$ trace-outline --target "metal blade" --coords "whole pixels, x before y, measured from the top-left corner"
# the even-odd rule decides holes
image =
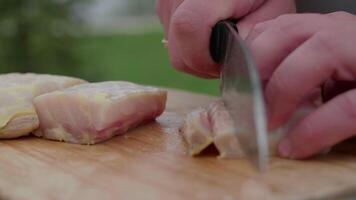
[[[265,171],[267,168],[268,156],[268,146],[265,108],[259,78],[251,56],[248,49],[245,47],[244,42],[234,27],[231,23],[225,23],[228,29],[226,48],[226,50],[222,65],[221,80],[221,91],[223,100],[234,122],[236,135],[241,145],[242,150],[253,163],[256,164],[261,171]]]

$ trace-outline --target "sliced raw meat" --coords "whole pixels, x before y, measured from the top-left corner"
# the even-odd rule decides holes
[[[213,137],[211,127],[210,119],[209,119],[207,110],[202,108],[200,108],[188,114],[185,119],[184,125],[181,130],[184,137],[188,145],[189,149],[189,154],[192,156],[199,154],[199,153],[211,144],[213,143]]]
[[[14,138],[27,135],[32,131],[38,128],[39,124],[36,112],[32,103],[33,98],[41,94],[83,83],[86,81],[80,79],[62,76],[47,75],[27,73],[26,74],[14,73],[0,75],[0,139],[9,138]]]
[[[234,128],[232,124],[232,120],[221,99],[216,101],[215,101],[205,108],[201,108],[190,113],[186,115],[185,121],[182,127],[182,134],[189,147],[189,155],[197,155],[203,150],[213,143],[219,153],[221,158],[238,157],[243,156],[240,146],[239,142],[234,134]]]
[[[153,120],[163,112],[165,107],[167,93],[164,91],[156,88],[143,86],[132,83],[120,81],[107,82],[86,84],[72,87],[64,90],[44,94],[35,98],[34,103],[39,116],[40,128],[35,135],[49,139],[82,144],[94,144],[108,139],[118,134],[121,134],[145,122]]]
[[[209,134],[212,134],[213,138],[213,142],[219,153],[221,158],[241,157],[245,156],[242,150],[238,139],[234,134],[235,131],[232,123],[232,119],[222,100],[219,100],[211,103],[208,107],[188,114],[185,122],[182,134],[189,145],[189,147],[199,146],[199,151],[195,151],[193,155],[199,154],[202,150],[208,146],[208,144],[204,145],[199,144],[205,144],[203,138]],[[277,148],[280,140],[289,130],[293,126],[306,115],[315,110],[315,106],[311,105],[303,105],[299,110],[298,109],[285,125],[273,131],[268,135],[269,155],[273,156],[277,155]],[[190,138],[200,138],[193,140]],[[205,116],[207,112],[209,116]],[[207,124],[208,121],[211,124]],[[210,133],[208,131],[210,127]]]
[[[222,100],[220,100],[212,103],[208,106],[208,110],[214,137],[214,144],[218,150],[221,158],[240,157],[244,155],[242,151],[238,140],[234,133],[235,132],[230,115],[226,109]]]

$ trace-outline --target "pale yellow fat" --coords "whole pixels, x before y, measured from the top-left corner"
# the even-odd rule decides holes
[[[20,95],[23,92],[27,92],[32,94],[36,92],[35,89],[36,91],[35,85],[33,84],[29,84],[25,85],[17,84],[18,85],[13,85],[6,87],[4,87],[0,88],[0,90],[2,93],[6,92],[10,93],[14,93],[14,91],[17,91]]]
[[[73,138],[72,134],[67,132],[63,127],[56,127],[58,128],[54,128],[46,130],[45,135],[46,133],[47,138],[60,141],[63,142],[76,142]],[[84,143],[88,145],[94,144],[94,142],[91,137],[91,135],[87,133],[83,133],[83,141],[79,142],[82,143]]]
[[[27,115],[32,115],[30,114],[36,115],[36,112],[33,106],[29,105],[27,106],[21,107],[14,105],[15,106],[10,106],[2,109],[0,112],[0,129],[2,129],[5,127],[6,127],[10,120],[14,119],[15,118]]]
[[[107,101],[108,94],[107,93],[97,92],[98,93],[94,93],[92,98],[93,98],[94,101],[99,102],[103,102]]]
[[[0,138],[6,138],[17,137],[22,135],[26,135],[38,127],[38,120],[35,109],[31,101],[34,97],[46,91],[41,90],[42,86],[46,86],[46,80],[50,85],[53,79],[57,79],[57,76],[52,76],[38,75],[39,79],[41,77],[41,81],[29,79],[28,83],[23,81],[17,82],[8,82],[4,81],[0,86],[0,93],[3,95],[11,95],[13,98],[13,102],[12,100],[4,102],[1,102],[0,111]],[[85,81],[74,79],[69,83],[61,87],[66,87],[84,82]],[[32,74],[13,74],[14,81],[18,75],[21,81],[21,78]],[[53,82],[54,83],[59,84],[58,80]],[[8,77],[12,74],[3,75]],[[20,126],[22,122],[23,126]],[[34,73],[33,75],[37,77]]]
[[[33,114],[25,115],[13,118],[8,123],[4,128],[0,129],[0,138],[3,139],[15,138],[29,134],[32,130],[36,129],[39,125],[39,121],[37,116],[34,112]]]
[[[61,141],[64,141],[65,142],[69,140],[68,137],[71,134],[67,132],[61,127],[59,128],[53,128],[46,131],[46,132],[48,132],[43,134],[47,134],[51,135],[51,138]]]

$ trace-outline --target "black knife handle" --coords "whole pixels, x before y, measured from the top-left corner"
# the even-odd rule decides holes
[[[231,19],[233,20],[227,20],[219,21],[212,29],[212,31],[210,41],[210,53],[213,60],[217,63],[221,63],[223,60],[225,56],[227,43],[228,35],[228,28],[225,24],[226,22],[232,24],[236,31],[238,31],[236,27],[237,20]]]

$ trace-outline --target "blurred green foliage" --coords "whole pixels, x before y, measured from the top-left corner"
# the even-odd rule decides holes
[[[74,66],[78,64],[73,51],[73,46],[75,45],[75,41],[70,32],[71,28],[76,25],[76,19],[72,12],[73,6],[81,1],[79,0],[0,0],[0,60],[1,72],[14,71],[24,72],[29,71],[39,72],[43,69],[54,70],[58,68],[67,73],[71,73]]]
[[[186,74],[175,71],[169,64],[167,52],[161,43],[163,35],[160,31],[155,32],[135,34],[121,34],[105,36],[89,36],[81,38],[76,50],[79,54],[83,65],[78,69],[82,72],[81,77],[91,81],[116,80],[126,80],[135,82],[145,84],[169,87],[216,95],[218,94],[218,80],[205,80]]]
[[[128,0],[123,2],[125,2],[125,4],[126,12],[123,12],[123,14],[128,13],[132,14],[130,15],[134,15],[138,16],[141,15],[150,14],[154,12],[155,8],[155,1],[157,0]]]

